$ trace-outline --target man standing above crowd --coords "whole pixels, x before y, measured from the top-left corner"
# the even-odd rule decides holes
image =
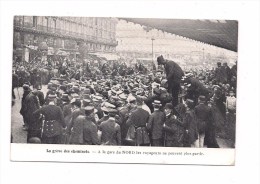
[[[166,76],[168,83],[168,92],[172,94],[172,102],[174,107],[177,106],[178,102],[178,96],[180,89],[180,84],[182,77],[184,74],[183,70],[181,68],[176,62],[168,60],[165,60],[162,55],[158,57],[157,56],[157,61],[158,65],[164,65]]]

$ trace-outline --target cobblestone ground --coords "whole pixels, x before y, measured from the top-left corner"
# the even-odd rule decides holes
[[[20,88],[16,89],[15,90],[15,95],[16,97],[14,106],[12,107],[11,120],[11,124],[13,140],[14,143],[26,143],[27,133],[27,131],[25,131],[21,128],[23,128],[23,119],[20,113],[19,112],[21,108],[21,99],[23,94],[23,90],[21,86]],[[218,143],[221,148],[231,148],[233,143],[230,140],[218,137],[217,140]],[[45,95],[47,91],[47,86],[43,86],[42,90]],[[19,90],[19,94],[18,96],[18,92]],[[19,97],[20,95],[20,99]]]

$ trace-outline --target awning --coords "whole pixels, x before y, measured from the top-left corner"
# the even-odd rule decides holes
[[[143,25],[144,30],[149,31],[153,29],[157,29],[163,31],[181,36],[212,45],[223,48],[233,51],[237,52],[238,38],[238,21],[234,20],[210,20],[200,19],[196,20],[174,19],[165,19],[133,18],[119,18],[121,19],[138,24]]]

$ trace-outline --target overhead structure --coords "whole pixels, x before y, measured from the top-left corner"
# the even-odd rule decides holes
[[[232,51],[237,52],[238,38],[238,21],[234,20],[217,20],[195,19],[194,20],[188,19],[161,19],[139,18],[118,18],[124,20],[138,24],[143,25],[145,30],[149,31],[153,29],[156,29],[170,33],[188,38],[194,40],[226,49]]]

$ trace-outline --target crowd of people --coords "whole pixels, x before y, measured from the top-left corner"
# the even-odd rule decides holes
[[[39,62],[14,64],[13,77],[13,98],[16,98],[14,91],[16,87],[22,86],[24,91],[22,96],[20,113],[24,121],[23,129],[28,132],[27,137],[27,143],[58,144],[104,145],[139,146],[198,147],[218,148],[217,134],[225,130],[228,139],[232,140],[232,147],[235,146],[236,85],[237,70],[235,65],[231,68],[225,63],[217,63],[217,69],[192,69],[185,71],[175,62],[163,58],[163,55],[157,58],[158,67],[147,68],[140,63],[133,66],[128,66],[123,62],[113,62],[95,65],[94,62],[80,63],[64,60],[54,65],[50,62]],[[41,90],[45,83],[48,89],[46,94]]]

